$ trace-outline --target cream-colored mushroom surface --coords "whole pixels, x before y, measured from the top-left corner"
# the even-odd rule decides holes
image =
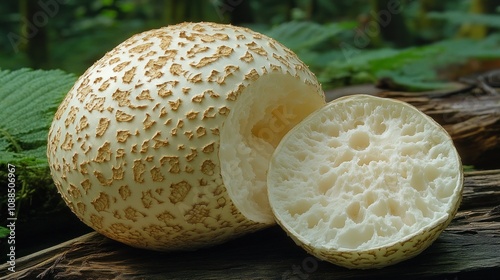
[[[350,268],[372,268],[383,267],[415,256],[431,244],[452,219],[458,208],[461,198],[463,177],[460,159],[451,139],[441,126],[415,108],[403,102],[363,95],[356,95],[336,100],[310,115],[285,136],[275,151],[269,167],[268,180],[269,199],[278,222],[298,244],[317,257]]]
[[[132,246],[164,251],[194,249],[219,243],[273,224],[274,220],[268,202],[266,188],[266,175],[269,159],[281,137],[297,123],[315,110],[324,105],[324,95],[315,77],[296,55],[275,40],[245,28],[212,23],[183,23],[134,35],[109,52],[82,75],[58,108],[49,133],[47,153],[52,176],[58,189],[66,203],[82,221],[104,235]]]

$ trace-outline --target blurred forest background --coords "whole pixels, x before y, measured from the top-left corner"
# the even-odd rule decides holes
[[[0,69],[16,69],[27,67],[38,69],[59,69],[79,75],[112,48],[135,33],[185,21],[210,21],[245,26],[269,35],[280,41],[296,52],[316,73],[326,88],[366,82],[374,82],[382,77],[390,77],[410,90],[426,89],[443,86],[436,82],[479,69],[487,61],[500,57],[500,38],[497,33],[500,27],[500,0],[450,0],[442,1],[420,0],[345,0],[341,1],[321,0],[105,0],[20,0],[16,1],[1,1],[0,6]],[[456,66],[467,67],[460,70]]]

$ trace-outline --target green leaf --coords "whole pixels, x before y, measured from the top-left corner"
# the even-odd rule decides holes
[[[445,89],[452,89],[454,85],[446,82],[439,82],[432,79],[426,80],[420,75],[414,76],[410,75],[406,75],[397,71],[392,71],[388,70],[386,71],[381,71],[377,73],[377,78],[389,78],[393,84],[392,89],[396,90],[413,91],[413,92],[424,91],[438,90]]]
[[[451,84],[439,79],[438,70],[447,68],[452,65],[457,66],[470,59],[485,59],[500,58],[500,35],[494,34],[482,40],[462,39],[451,39],[425,46],[413,47],[399,50],[395,49],[387,49],[369,50],[355,49],[351,56],[330,61],[319,76],[320,81],[327,87],[332,86],[339,86],[361,82],[370,82],[369,79],[356,79],[357,74],[362,72],[364,77],[376,79],[389,78],[402,90],[411,91],[418,91],[448,88]]]
[[[500,28],[500,16],[497,14],[493,14],[489,15],[485,14],[475,14],[463,12],[455,11],[448,11],[444,12],[431,12],[426,15],[432,19],[441,19],[446,20],[452,23],[459,24],[467,23],[472,24],[478,24],[487,26],[491,27]]]
[[[334,23],[323,25],[312,22],[304,21],[292,21],[283,23],[273,28],[269,31],[263,33],[275,39],[289,48],[294,51],[297,52],[313,47],[343,31],[349,30],[356,26],[354,22],[346,22]]]
[[[76,77],[59,70],[44,71],[40,70],[21,69],[16,71],[0,71],[0,125],[0,165],[9,163],[14,164],[21,161],[31,160],[33,164],[46,165],[46,149],[48,129],[53,118],[54,113],[62,99],[76,81]]]
[[[9,229],[2,226],[0,226],[0,240],[1,238],[5,238],[10,234],[10,230]]]
[[[463,167],[463,171],[465,172],[469,172],[476,171],[475,167],[472,165],[464,165]]]

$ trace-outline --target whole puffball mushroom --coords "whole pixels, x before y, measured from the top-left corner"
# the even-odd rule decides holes
[[[324,95],[316,78],[294,53],[273,39],[245,28],[211,23],[183,23],[134,35],[108,53],[91,67],[79,78],[58,109],[49,132],[47,154],[52,176],[59,191],[68,206],[85,223],[105,236],[132,246],[164,251],[194,249],[215,244],[271,225],[275,222],[267,199],[266,174],[270,156],[284,134],[313,111],[325,105]]]

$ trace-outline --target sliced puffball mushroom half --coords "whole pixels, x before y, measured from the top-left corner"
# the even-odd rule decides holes
[[[433,242],[454,217],[461,200],[463,177],[460,159],[451,139],[445,130],[429,117],[408,104],[398,101],[363,95],[357,95],[339,99],[316,111],[295,127],[284,137],[274,152],[268,171],[268,192],[271,207],[280,226],[301,246],[316,257],[349,268],[378,268],[399,262],[417,255]]]

